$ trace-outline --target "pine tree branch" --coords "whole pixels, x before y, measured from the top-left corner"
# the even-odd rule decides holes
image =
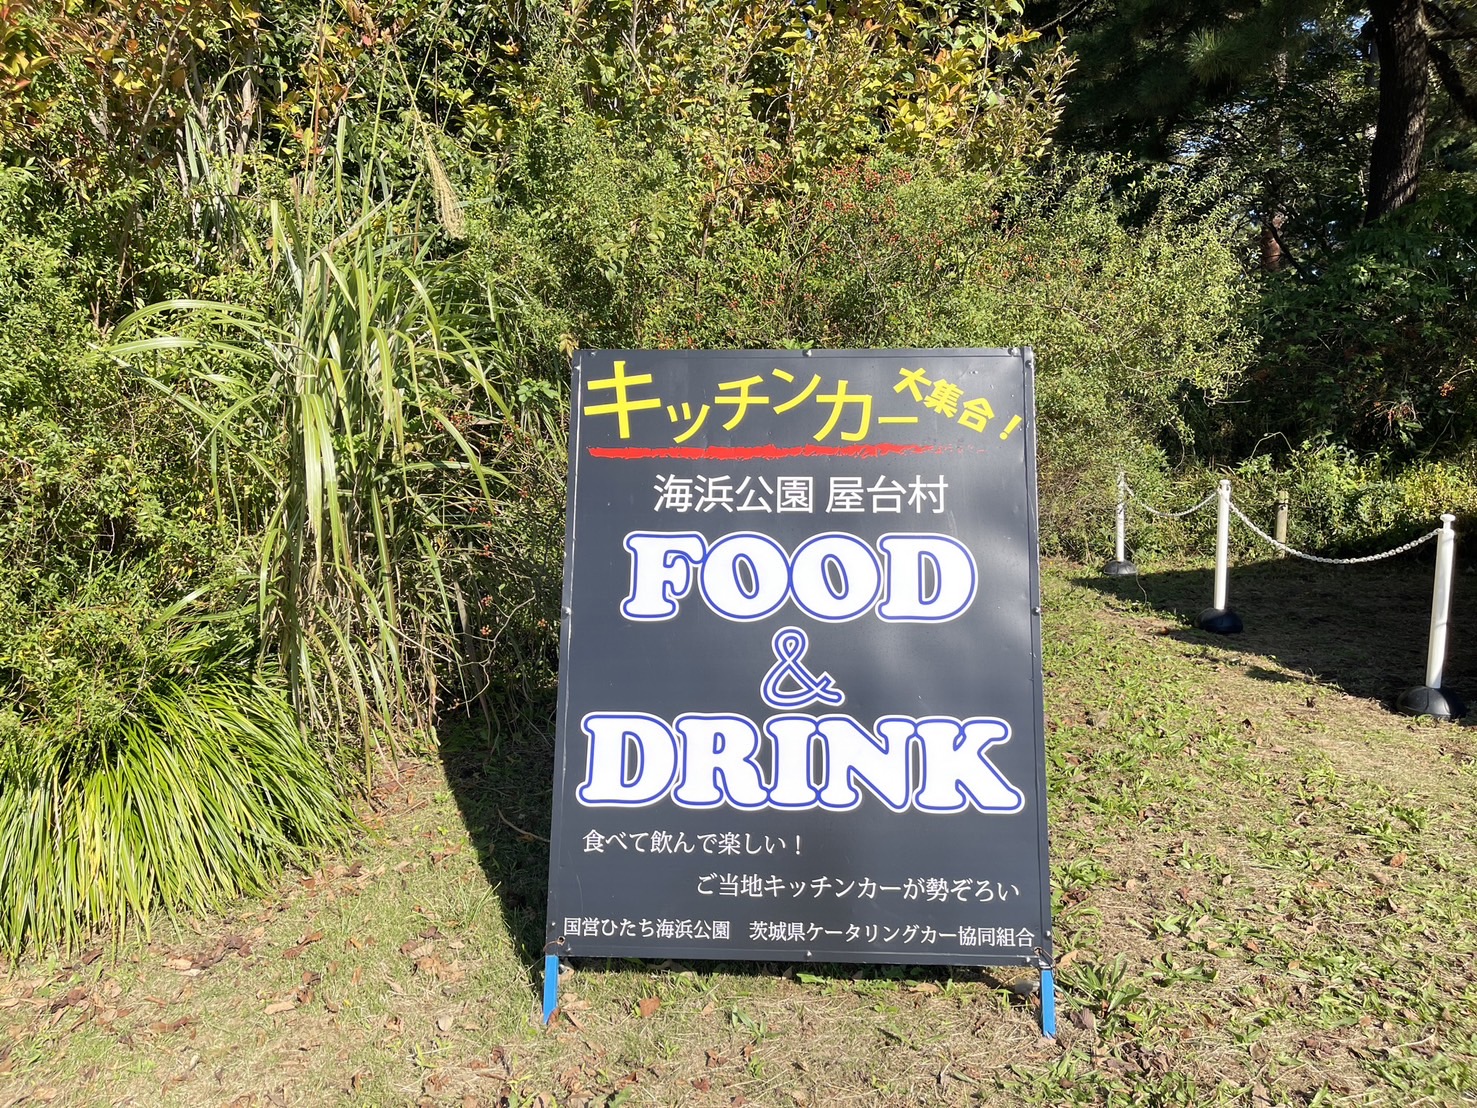
[[[1435,0],[1426,0],[1424,8],[1428,24],[1433,28],[1438,24],[1442,25],[1443,30],[1428,30],[1428,36],[1431,41],[1439,42],[1450,41],[1465,41],[1477,39],[1477,26],[1473,26],[1470,20],[1464,23],[1458,15],[1444,8]]]
[[[1430,41],[1428,45],[1428,51],[1432,66],[1443,86],[1452,100],[1469,120],[1477,124],[1477,98],[1466,87],[1459,69],[1446,50],[1435,41]]]

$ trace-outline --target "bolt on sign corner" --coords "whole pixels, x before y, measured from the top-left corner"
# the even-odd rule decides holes
[[[575,361],[547,951],[564,955],[1050,966],[1052,957],[1045,801],[1031,351],[1003,350],[580,352]]]

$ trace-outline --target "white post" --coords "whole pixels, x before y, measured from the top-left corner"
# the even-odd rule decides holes
[[[1278,543],[1286,544],[1287,540],[1289,509],[1289,493],[1285,490],[1278,490],[1277,495],[1277,507],[1274,536]],[[1279,556],[1286,557],[1286,551],[1278,550]]]
[[[1229,479],[1222,479],[1218,486],[1218,505],[1214,586],[1213,609],[1220,611],[1225,610],[1227,605],[1228,549],[1229,541],[1229,526],[1231,495],[1231,483]]]
[[[1126,530],[1126,497],[1127,493],[1126,476],[1124,472],[1120,471],[1118,477],[1118,499],[1116,509],[1116,529],[1115,560],[1119,563],[1126,562],[1125,534]]]
[[[1437,538],[1437,550],[1425,682],[1426,686],[1433,689],[1441,689],[1450,607],[1455,545],[1454,514],[1443,514],[1441,518],[1443,526]]]

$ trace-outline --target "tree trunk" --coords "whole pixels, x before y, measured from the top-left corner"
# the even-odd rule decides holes
[[[1282,269],[1284,260],[1284,252],[1278,235],[1285,222],[1285,214],[1279,210],[1274,210],[1270,216],[1263,217],[1259,239],[1261,269],[1265,272],[1275,272]]]
[[[1286,164],[1286,152],[1283,134],[1281,108],[1287,81],[1288,55],[1286,50],[1279,50],[1274,58],[1273,71],[1275,89],[1269,139],[1275,155],[1278,168],[1267,182],[1267,195],[1261,220],[1260,239],[1260,259],[1262,271],[1269,273],[1278,271],[1283,267],[1284,255],[1280,233],[1287,219],[1280,199],[1283,189],[1281,167]]]
[[[1423,18],[1422,0],[1375,0],[1370,7],[1379,62],[1379,108],[1371,155],[1365,221],[1367,225],[1411,201],[1416,194],[1421,156],[1425,140],[1429,94],[1428,38]]]

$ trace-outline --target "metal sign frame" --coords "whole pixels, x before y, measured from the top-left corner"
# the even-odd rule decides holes
[[[575,355],[544,1017],[556,1006],[558,958],[574,956],[1018,966],[1041,970],[1043,1028],[1054,1028],[1036,508],[1033,354],[1015,350],[581,352]]]

